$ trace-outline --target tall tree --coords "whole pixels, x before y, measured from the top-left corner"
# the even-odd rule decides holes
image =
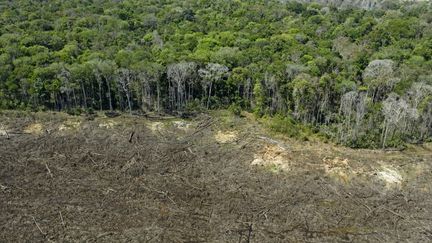
[[[212,90],[213,84],[219,81],[223,78],[224,78],[228,77],[229,73],[229,69],[225,66],[220,64],[214,63],[208,63],[205,68],[203,68],[199,69],[199,75],[201,76],[202,80],[202,85],[207,92],[207,102],[206,106],[208,110],[210,106],[210,98],[212,94]]]

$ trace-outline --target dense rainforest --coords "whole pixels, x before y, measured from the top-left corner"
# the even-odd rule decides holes
[[[259,117],[272,117],[275,129],[290,133],[302,126],[342,144],[354,147],[392,147],[408,142],[423,142],[432,138],[432,8],[429,2],[388,4],[381,8],[366,10],[359,8],[340,8],[312,3],[285,2],[273,0],[230,1],[218,0],[66,0],[19,0],[0,2],[0,109],[83,111],[100,110],[115,110],[153,112],[191,111],[208,109],[229,108],[236,113],[242,110],[252,111]]]

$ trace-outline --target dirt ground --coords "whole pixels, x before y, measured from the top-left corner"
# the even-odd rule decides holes
[[[412,146],[401,152],[390,152],[367,150],[354,150],[320,142],[303,142],[287,139],[280,135],[272,135],[249,115],[241,118],[231,116],[224,112],[217,112],[212,115],[200,115],[190,120],[166,119],[159,120],[131,117],[106,118],[101,114],[94,120],[57,113],[35,113],[3,112],[0,116],[0,242],[409,242],[432,242],[432,145]]]

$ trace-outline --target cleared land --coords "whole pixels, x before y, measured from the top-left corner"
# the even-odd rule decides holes
[[[412,147],[400,152],[390,152],[367,150],[354,150],[318,142],[303,142],[287,139],[279,135],[272,135],[249,115],[241,118],[230,116],[223,112],[211,115],[201,115],[189,120],[169,119],[146,119],[134,117],[105,118],[101,115],[92,120],[55,113],[26,114],[7,111],[0,115],[0,242],[31,241],[77,241],[100,242],[114,241],[149,242],[258,242],[401,241],[419,242],[432,241],[432,145]]]

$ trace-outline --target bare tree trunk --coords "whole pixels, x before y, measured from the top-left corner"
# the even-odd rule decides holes
[[[113,109],[112,101],[111,90],[111,86],[109,82],[108,78],[105,78],[106,84],[107,82],[108,94],[109,103],[110,111],[114,110]]]
[[[69,92],[70,91],[66,90],[66,107],[68,108],[72,107],[70,105],[70,99]]]
[[[132,116],[132,108],[130,107],[132,107],[131,103],[130,96],[129,92],[126,92],[127,101],[129,109],[129,112]]]
[[[385,144],[386,146],[385,142],[386,144],[388,129],[388,125],[386,121],[385,123],[385,127],[383,131],[383,141],[382,148],[385,149]]]
[[[140,100],[140,104],[139,105],[144,112],[145,110],[146,112],[147,108],[145,105],[146,104],[145,99],[146,99],[145,96],[145,89],[144,84],[141,84],[141,94],[139,98],[138,96],[138,100]]]
[[[100,110],[101,112],[103,108],[102,105],[102,87],[101,80],[97,80],[100,82],[98,82],[99,90],[99,102]]]
[[[74,106],[77,107],[77,100],[76,96],[75,91],[73,88],[72,90],[74,101]]]
[[[187,96],[186,101],[186,105],[188,102],[189,101],[190,101],[192,97],[191,92],[191,86],[189,83],[188,88]]]
[[[173,100],[172,93],[171,82],[168,82],[168,88],[169,98],[168,96],[169,100],[169,104],[171,110],[173,107]]]
[[[57,106],[57,96],[54,94],[53,93],[54,97],[54,108],[58,107]]]
[[[181,109],[183,101],[183,98],[182,93],[183,93],[181,89],[181,85],[180,87],[181,84],[177,83],[177,99],[176,106],[178,110]]]
[[[85,88],[83,84],[80,85],[82,90],[83,95],[84,107],[85,108],[87,109],[87,98]]]
[[[160,112],[160,85],[158,81],[157,84],[157,111]]]
[[[209,109],[210,99],[212,90],[212,86],[213,82],[210,82],[209,90],[207,102],[207,109]]]

